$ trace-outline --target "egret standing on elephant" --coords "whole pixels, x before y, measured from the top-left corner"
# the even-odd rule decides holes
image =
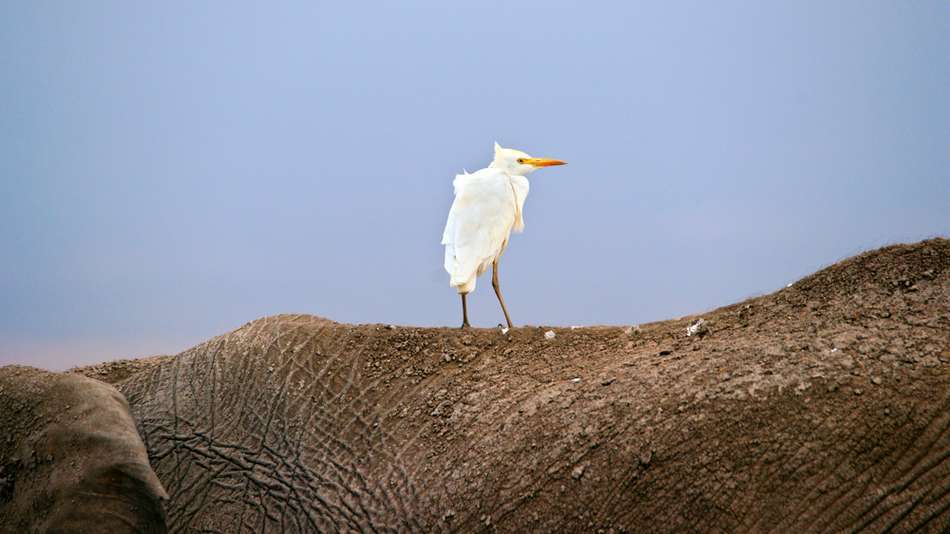
[[[508,243],[512,231],[520,232],[524,229],[523,207],[530,188],[526,176],[539,168],[566,164],[558,159],[534,158],[519,150],[503,148],[495,142],[494,159],[488,167],[472,173],[457,175],[453,183],[455,198],[450,210],[442,239],[445,250],[445,268],[450,276],[450,284],[461,296],[463,316],[462,328],[469,328],[466,295],[475,289],[477,277],[492,266],[492,284],[509,328],[513,326],[501,293],[498,275],[498,262]]]

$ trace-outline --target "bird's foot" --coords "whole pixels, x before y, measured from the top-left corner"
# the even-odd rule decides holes
[[[471,328],[471,326],[468,322],[464,322],[461,326],[460,329],[465,330],[467,330]]]

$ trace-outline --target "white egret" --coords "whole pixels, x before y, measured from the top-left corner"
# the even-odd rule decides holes
[[[498,262],[509,242],[511,231],[520,232],[524,229],[523,207],[530,188],[526,176],[539,168],[566,164],[560,160],[532,157],[522,151],[504,148],[495,143],[493,160],[489,166],[476,172],[457,175],[453,181],[455,198],[450,210],[442,239],[445,250],[444,266],[450,276],[450,284],[461,295],[463,318],[462,328],[469,328],[466,295],[475,289],[477,277],[492,266],[492,284],[509,328],[513,326],[500,290],[498,274]]]

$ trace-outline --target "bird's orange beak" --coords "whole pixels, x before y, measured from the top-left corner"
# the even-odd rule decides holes
[[[527,164],[536,167],[546,167],[553,166],[564,165],[567,163],[561,160],[544,158],[524,158],[522,162],[523,164]]]

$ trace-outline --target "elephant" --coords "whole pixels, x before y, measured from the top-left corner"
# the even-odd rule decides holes
[[[124,396],[159,484],[138,473],[164,508],[164,524],[171,532],[427,532],[934,531],[950,528],[950,240],[934,239],[914,244],[890,246],[840,262],[775,292],[701,314],[636,326],[488,329],[427,328],[377,324],[349,325],[310,315],[277,315],[257,320],[176,355],[76,369],[71,372],[108,383]],[[51,476],[31,466],[33,479]]]
[[[310,315],[279,315],[260,319],[173,356],[115,362],[58,373],[17,366],[0,367],[0,528],[5,532],[393,532],[886,531],[948,531],[950,519],[950,240],[937,238],[910,245],[891,246],[837,263],[778,291],[705,313],[637,326],[568,328],[458,329],[342,324]]]
[[[0,422],[3,432],[0,454],[0,529],[4,532],[86,532],[117,533],[128,532],[165,533],[164,505],[167,495],[149,464],[146,449],[138,434],[125,398],[108,384],[75,374],[54,373],[28,367],[8,366],[0,369]]]

